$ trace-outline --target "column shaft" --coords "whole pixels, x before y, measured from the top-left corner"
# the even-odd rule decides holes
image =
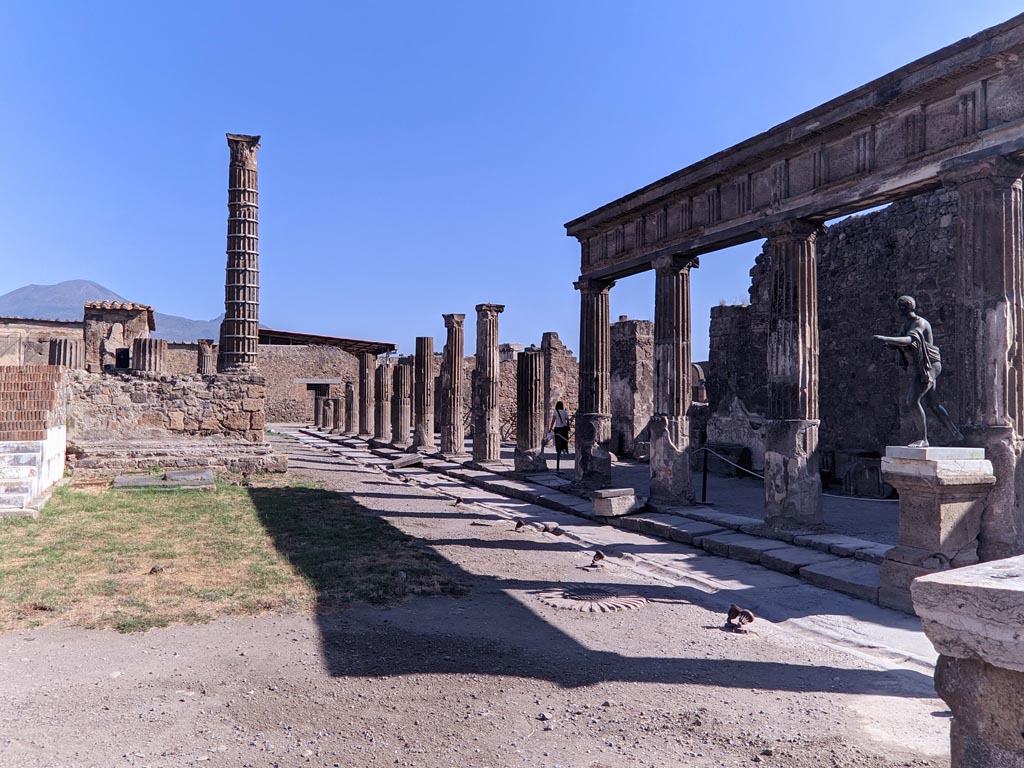
[[[435,446],[433,401],[434,389],[434,358],[432,337],[417,337],[413,386],[414,390],[413,414],[414,424],[413,446],[417,449],[433,451]]]
[[[356,408],[355,388],[353,382],[349,381],[345,383],[345,434],[354,434],[357,432],[358,422]]]
[[[534,347],[517,354],[517,438],[515,454],[515,471],[520,472],[543,472],[548,470],[544,456],[543,439],[546,430],[543,382],[543,353]]]
[[[575,480],[581,486],[595,488],[606,487],[610,482],[611,461],[608,446],[611,436],[610,382],[610,319],[609,294],[614,281],[581,279],[574,285],[580,292],[581,307],[578,411],[575,424],[576,446]]]
[[[441,453],[450,456],[460,456],[465,454],[464,444],[465,440],[463,420],[464,360],[464,314],[445,314],[443,317],[447,331],[447,336],[444,352],[441,375],[442,422],[441,427]]]
[[[403,358],[394,366],[393,379],[392,422],[392,444],[397,447],[407,447],[411,444],[410,436],[412,421],[412,396],[413,362],[408,358]]]
[[[375,374],[375,397],[376,409],[374,427],[374,435],[377,440],[384,442],[390,442],[392,432],[391,423],[392,375],[390,361],[385,360],[378,365]]]
[[[197,357],[197,373],[205,375],[217,373],[217,345],[213,339],[199,339],[197,343],[198,344]]]
[[[167,341],[162,339],[142,338],[133,340],[132,347],[131,368],[136,371],[163,372],[167,348]]]
[[[344,430],[344,410],[343,397],[334,397],[331,401],[333,405],[332,418],[333,426],[331,430],[331,434],[341,434]]]
[[[654,351],[654,414],[650,423],[650,454],[651,500],[656,502],[692,504],[694,500],[689,449],[689,428],[687,415],[691,400],[691,338],[690,269],[699,264],[695,258],[669,256],[656,261]]]
[[[359,368],[359,435],[368,439],[374,434],[374,381],[376,362],[376,355],[366,352],[358,354]]]
[[[473,402],[474,409],[473,460],[479,463],[500,461],[500,432],[499,389],[500,365],[498,316],[504,309],[504,305],[490,304],[476,305],[477,322],[476,371]]]
[[[227,260],[225,290],[225,316],[221,326],[218,369],[223,371],[256,367],[258,352],[259,301],[258,208],[258,186],[256,153],[260,148],[260,137],[228,134],[227,138],[231,153],[229,168],[227,247]]]
[[[50,340],[48,361],[50,365],[62,366],[74,369],[83,369],[83,341],[63,338],[55,338]]]
[[[767,249],[770,274],[769,328],[767,348],[768,421],[765,425],[765,521],[776,527],[818,526],[822,521],[821,486],[818,465],[818,332],[815,240],[820,226],[812,222],[794,220],[768,233]]]

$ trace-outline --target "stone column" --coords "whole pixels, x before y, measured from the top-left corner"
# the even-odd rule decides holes
[[[935,675],[935,690],[951,709],[950,740],[951,768],[1024,768],[1024,695],[1024,643],[1020,643],[1020,618],[1024,613],[1024,558],[1020,556],[927,575],[915,580],[912,585],[913,607],[922,620],[923,629],[939,654]]]
[[[260,147],[260,136],[226,134],[230,152],[228,200],[227,259],[225,291],[225,316],[221,326],[218,371],[227,371],[256,368],[258,352],[259,298],[258,217],[258,187],[256,154]]]
[[[320,430],[326,432],[330,432],[333,427],[333,423],[332,419],[333,413],[333,408],[331,400],[328,396],[322,399],[322,415],[320,421]]]
[[[48,361],[50,365],[62,366],[74,369],[83,368],[83,342],[78,340],[59,338],[50,339]]]
[[[418,450],[433,451],[435,446],[433,402],[434,386],[434,358],[432,337],[416,337],[416,348],[413,388],[414,388],[413,416],[414,426],[413,447]]]
[[[544,421],[545,409],[543,381],[543,353],[534,346],[517,354],[517,440],[514,459],[516,472],[546,472],[547,468],[542,442],[547,426]]]
[[[331,434],[340,434],[344,432],[344,410],[342,397],[335,397],[330,399],[333,407],[332,414],[332,425]]]
[[[443,314],[443,318],[447,332],[441,375],[441,397],[442,413],[441,436],[441,452],[448,457],[457,457],[465,455],[465,439],[463,419],[464,359],[464,314]]]
[[[954,417],[959,416],[968,445],[984,448],[998,481],[989,493],[981,523],[980,558],[986,560],[1006,557],[1024,552],[1024,478],[1020,458],[1024,442],[1024,342],[1024,246],[1022,242],[1022,177],[1024,163],[1006,158],[994,157],[948,168],[942,181],[958,191],[959,205],[956,270],[960,279],[956,299],[953,341],[957,352],[953,380],[956,397]]]
[[[368,439],[374,434],[374,377],[376,365],[376,356],[371,353],[360,353],[358,357],[359,365],[359,409],[358,424],[359,436]]]
[[[345,434],[355,434],[358,427],[358,421],[356,411],[356,405],[355,390],[353,382],[349,381],[345,383]]]
[[[611,450],[617,457],[648,458],[650,445],[647,429],[653,415],[654,396],[653,389],[654,363],[654,323],[648,320],[631,320],[621,315],[619,320],[610,326],[611,362],[610,366]]]
[[[412,424],[412,381],[413,364],[409,358],[403,358],[394,366],[393,377],[392,422],[392,445],[398,448],[406,448],[411,444],[410,435]]]
[[[693,504],[694,500],[690,463],[688,411],[691,400],[691,346],[690,269],[700,264],[695,257],[667,256],[656,260],[654,351],[654,412],[650,424],[650,500],[655,503],[676,504]]]
[[[375,374],[375,400],[376,406],[374,426],[374,436],[377,441],[383,443],[389,442],[392,436],[391,419],[392,382],[391,364],[389,360],[385,359],[377,366]]]
[[[499,462],[501,458],[500,449],[500,433],[499,390],[500,367],[498,315],[505,310],[503,305],[485,303],[476,306],[477,318],[476,374],[474,380],[473,403],[473,460],[478,463]]]
[[[574,284],[580,292],[581,306],[578,411],[575,424],[576,465],[575,478],[577,485],[586,488],[601,488],[609,485],[611,478],[611,462],[608,446],[611,436],[610,389],[610,324],[609,293],[615,282],[606,280],[581,279]]]
[[[820,525],[822,521],[821,491],[818,451],[818,333],[815,241],[820,225],[797,219],[767,233],[767,245],[770,296],[767,353],[768,394],[768,418],[764,424],[765,456],[765,522],[775,528],[799,528]]]
[[[199,339],[197,343],[198,347],[197,372],[204,375],[217,373],[217,357],[216,344],[213,339]]]
[[[133,340],[132,347],[131,368],[136,371],[159,372],[163,371],[167,348],[167,341],[162,339],[142,338]]]
[[[325,397],[321,395],[314,395],[313,424],[314,428],[318,429],[322,427],[324,410],[323,405]]]

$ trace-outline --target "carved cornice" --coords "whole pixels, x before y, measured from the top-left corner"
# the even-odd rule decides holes
[[[1010,184],[1024,176],[1024,160],[998,155],[978,158],[966,157],[946,164],[938,176],[945,185],[952,186],[978,181],[984,181],[988,180],[997,181],[1002,180]]]

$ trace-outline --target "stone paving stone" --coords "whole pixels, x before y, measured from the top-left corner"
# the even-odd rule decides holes
[[[872,546],[867,548],[861,549],[855,552],[854,556],[857,560],[861,560],[877,564],[881,564],[885,558],[885,554],[891,549],[891,545],[885,544],[872,544]]]
[[[839,559],[835,556],[807,548],[789,545],[784,545],[779,548],[764,552],[761,556],[760,564],[768,568],[785,573],[796,573],[802,568],[806,566],[835,561]]]
[[[732,558],[752,563],[760,563],[764,555],[781,548],[788,546],[784,543],[773,539],[769,539],[737,533],[729,542],[728,556]],[[707,537],[703,541],[706,548]]]
[[[879,565],[850,558],[841,558],[833,562],[827,562],[806,566],[800,569],[799,573],[802,578],[814,585],[837,591],[872,602],[878,603],[879,582]]]
[[[844,557],[853,557],[858,550],[874,547],[877,543],[840,534],[808,534],[794,537],[794,543],[799,546],[805,546]]]
[[[689,518],[703,522],[715,524],[721,527],[739,530],[741,526],[759,522],[754,518],[747,517],[693,507],[694,508],[673,508],[678,514],[682,514]]]

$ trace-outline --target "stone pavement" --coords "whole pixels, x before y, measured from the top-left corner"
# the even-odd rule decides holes
[[[608,525],[696,547],[716,555],[761,565],[768,569],[795,576],[817,586],[840,592],[872,603],[878,603],[879,567],[890,544],[851,536],[836,530],[779,532],[766,529],[751,500],[743,507],[744,499],[751,499],[754,482],[714,476],[708,480],[721,499],[732,498],[731,507],[704,505],[640,512],[621,518],[601,518]],[[510,464],[494,462],[482,468],[436,456],[410,454],[387,447],[371,448],[368,442],[355,437],[332,435],[297,425],[273,425],[278,432],[339,449],[355,450],[366,462],[389,465],[396,460],[401,472],[433,472],[511,499],[589,519],[592,515],[592,502],[570,492],[570,472],[530,475],[528,479],[512,477]],[[626,470],[635,476],[644,465],[637,464]],[[743,509],[746,514],[735,514],[722,508]],[[893,515],[897,514],[897,505],[893,504]]]

